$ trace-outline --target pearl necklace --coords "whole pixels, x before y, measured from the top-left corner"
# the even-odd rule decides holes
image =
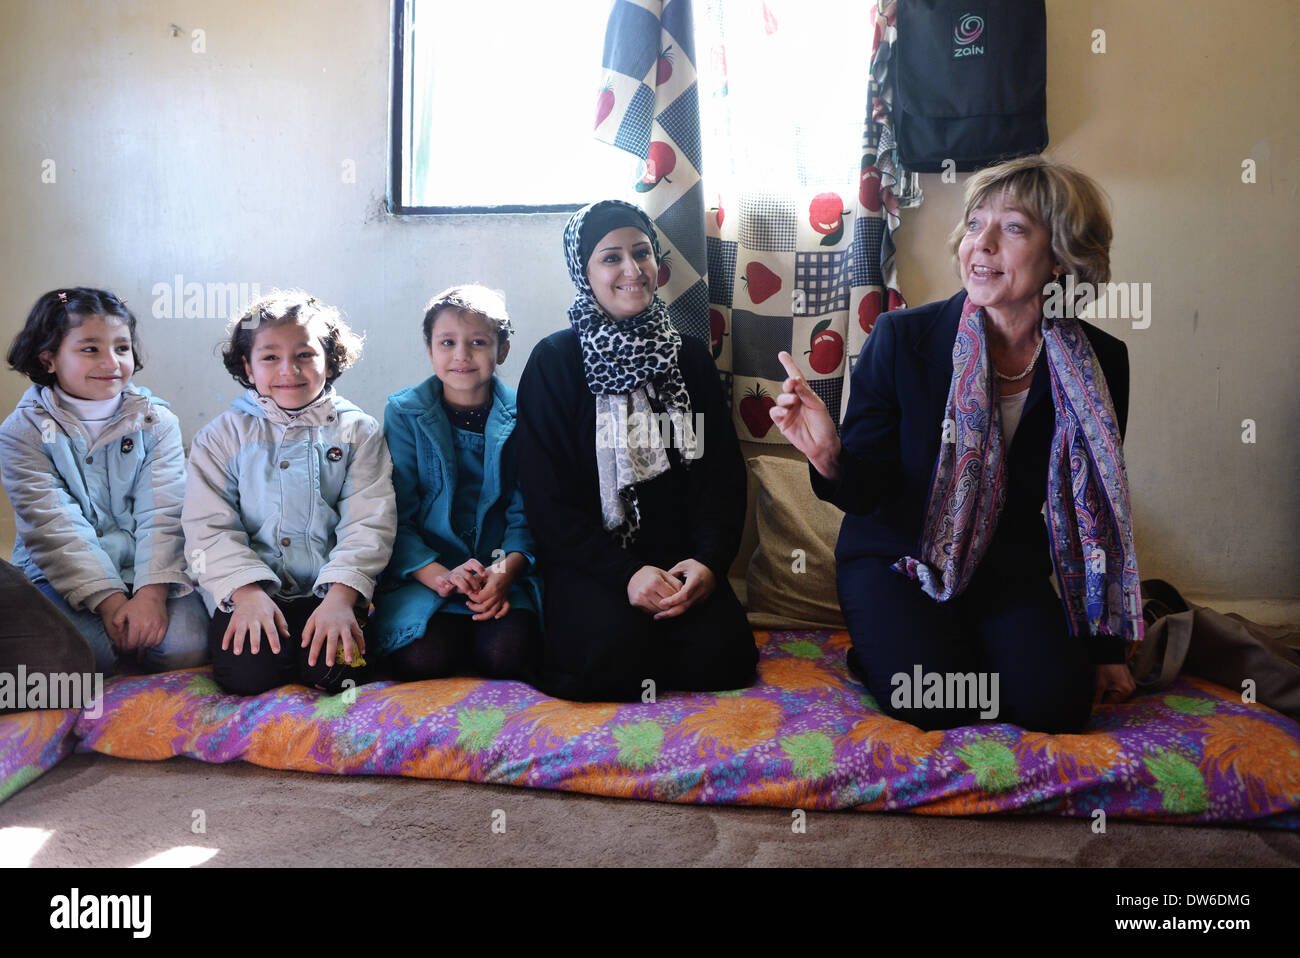
[[[1034,367],[1041,353],[1043,346],[1043,339],[1040,337],[1036,350],[1028,365],[1019,375],[1013,376],[1006,375],[995,369],[996,374],[998,379],[1007,382],[1014,382],[1024,379]]]

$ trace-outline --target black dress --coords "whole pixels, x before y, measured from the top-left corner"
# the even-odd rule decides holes
[[[595,398],[586,386],[578,337],[571,329],[544,338],[532,352],[518,388],[519,482],[545,582],[544,664],[537,688],[566,699],[628,701],[642,699],[651,679],[655,690],[724,690],[750,685],[758,655],[743,609],[726,578],[739,547],[745,516],[747,475],[713,360],[702,343],[684,339],[678,362],[697,418],[702,455],[686,466],[675,449],[669,448],[670,470],[637,487],[641,519],[636,543],[626,552],[603,527],[597,467]],[[717,585],[711,595],[680,616],[658,621],[628,602],[627,583],[644,564],[666,569],[687,558],[694,558],[712,570]]]

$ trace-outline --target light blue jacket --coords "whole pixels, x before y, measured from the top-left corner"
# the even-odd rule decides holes
[[[356,589],[367,603],[391,553],[396,524],[390,457],[377,421],[328,387],[318,400],[292,415],[251,389],[196,435],[192,446],[182,519],[191,568],[211,612],[233,610],[232,592],[253,582],[265,583],[271,596],[288,599],[324,595],[336,581]]]
[[[0,473],[15,514],[17,537],[12,561],[33,581],[48,581],[72,608],[92,610],[110,593],[166,582],[173,598],[193,591],[184,567],[181,507],[185,484],[185,463],[178,420],[165,402],[144,388],[130,384],[124,389],[118,413],[92,444],[84,427],[72,412],[61,405],[52,387],[30,386],[0,428]]]
[[[393,460],[393,481],[397,497],[398,527],[392,558],[375,601],[374,634],[381,652],[391,652],[422,636],[431,616],[448,604],[465,602],[454,595],[445,599],[413,578],[411,573],[435,561],[451,569],[472,558],[464,542],[453,529],[451,519],[457,480],[457,465],[451,425],[441,404],[442,384],[435,376],[388,397],[383,426]],[[519,552],[534,562],[534,541],[527,524],[517,481],[517,463],[512,435],[516,424],[515,392],[493,377],[493,403],[485,426],[483,480],[477,507],[477,536],[473,556],[486,567],[510,552]],[[542,613],[541,579],[531,568],[513,582],[509,598],[512,607]]]

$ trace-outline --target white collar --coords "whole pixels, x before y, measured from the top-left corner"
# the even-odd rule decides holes
[[[115,416],[121,407],[124,396],[123,392],[104,400],[87,400],[72,396],[55,384],[52,388],[59,402],[81,422],[104,422]]]

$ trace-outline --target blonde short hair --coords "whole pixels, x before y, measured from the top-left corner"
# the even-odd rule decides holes
[[[1049,230],[1051,254],[1078,283],[1102,284],[1110,279],[1109,251],[1112,238],[1112,226],[1105,194],[1094,180],[1074,168],[1034,155],[1011,160],[977,172],[966,182],[963,217],[949,237],[949,250],[955,258],[972,213],[996,194],[1010,201]]]

